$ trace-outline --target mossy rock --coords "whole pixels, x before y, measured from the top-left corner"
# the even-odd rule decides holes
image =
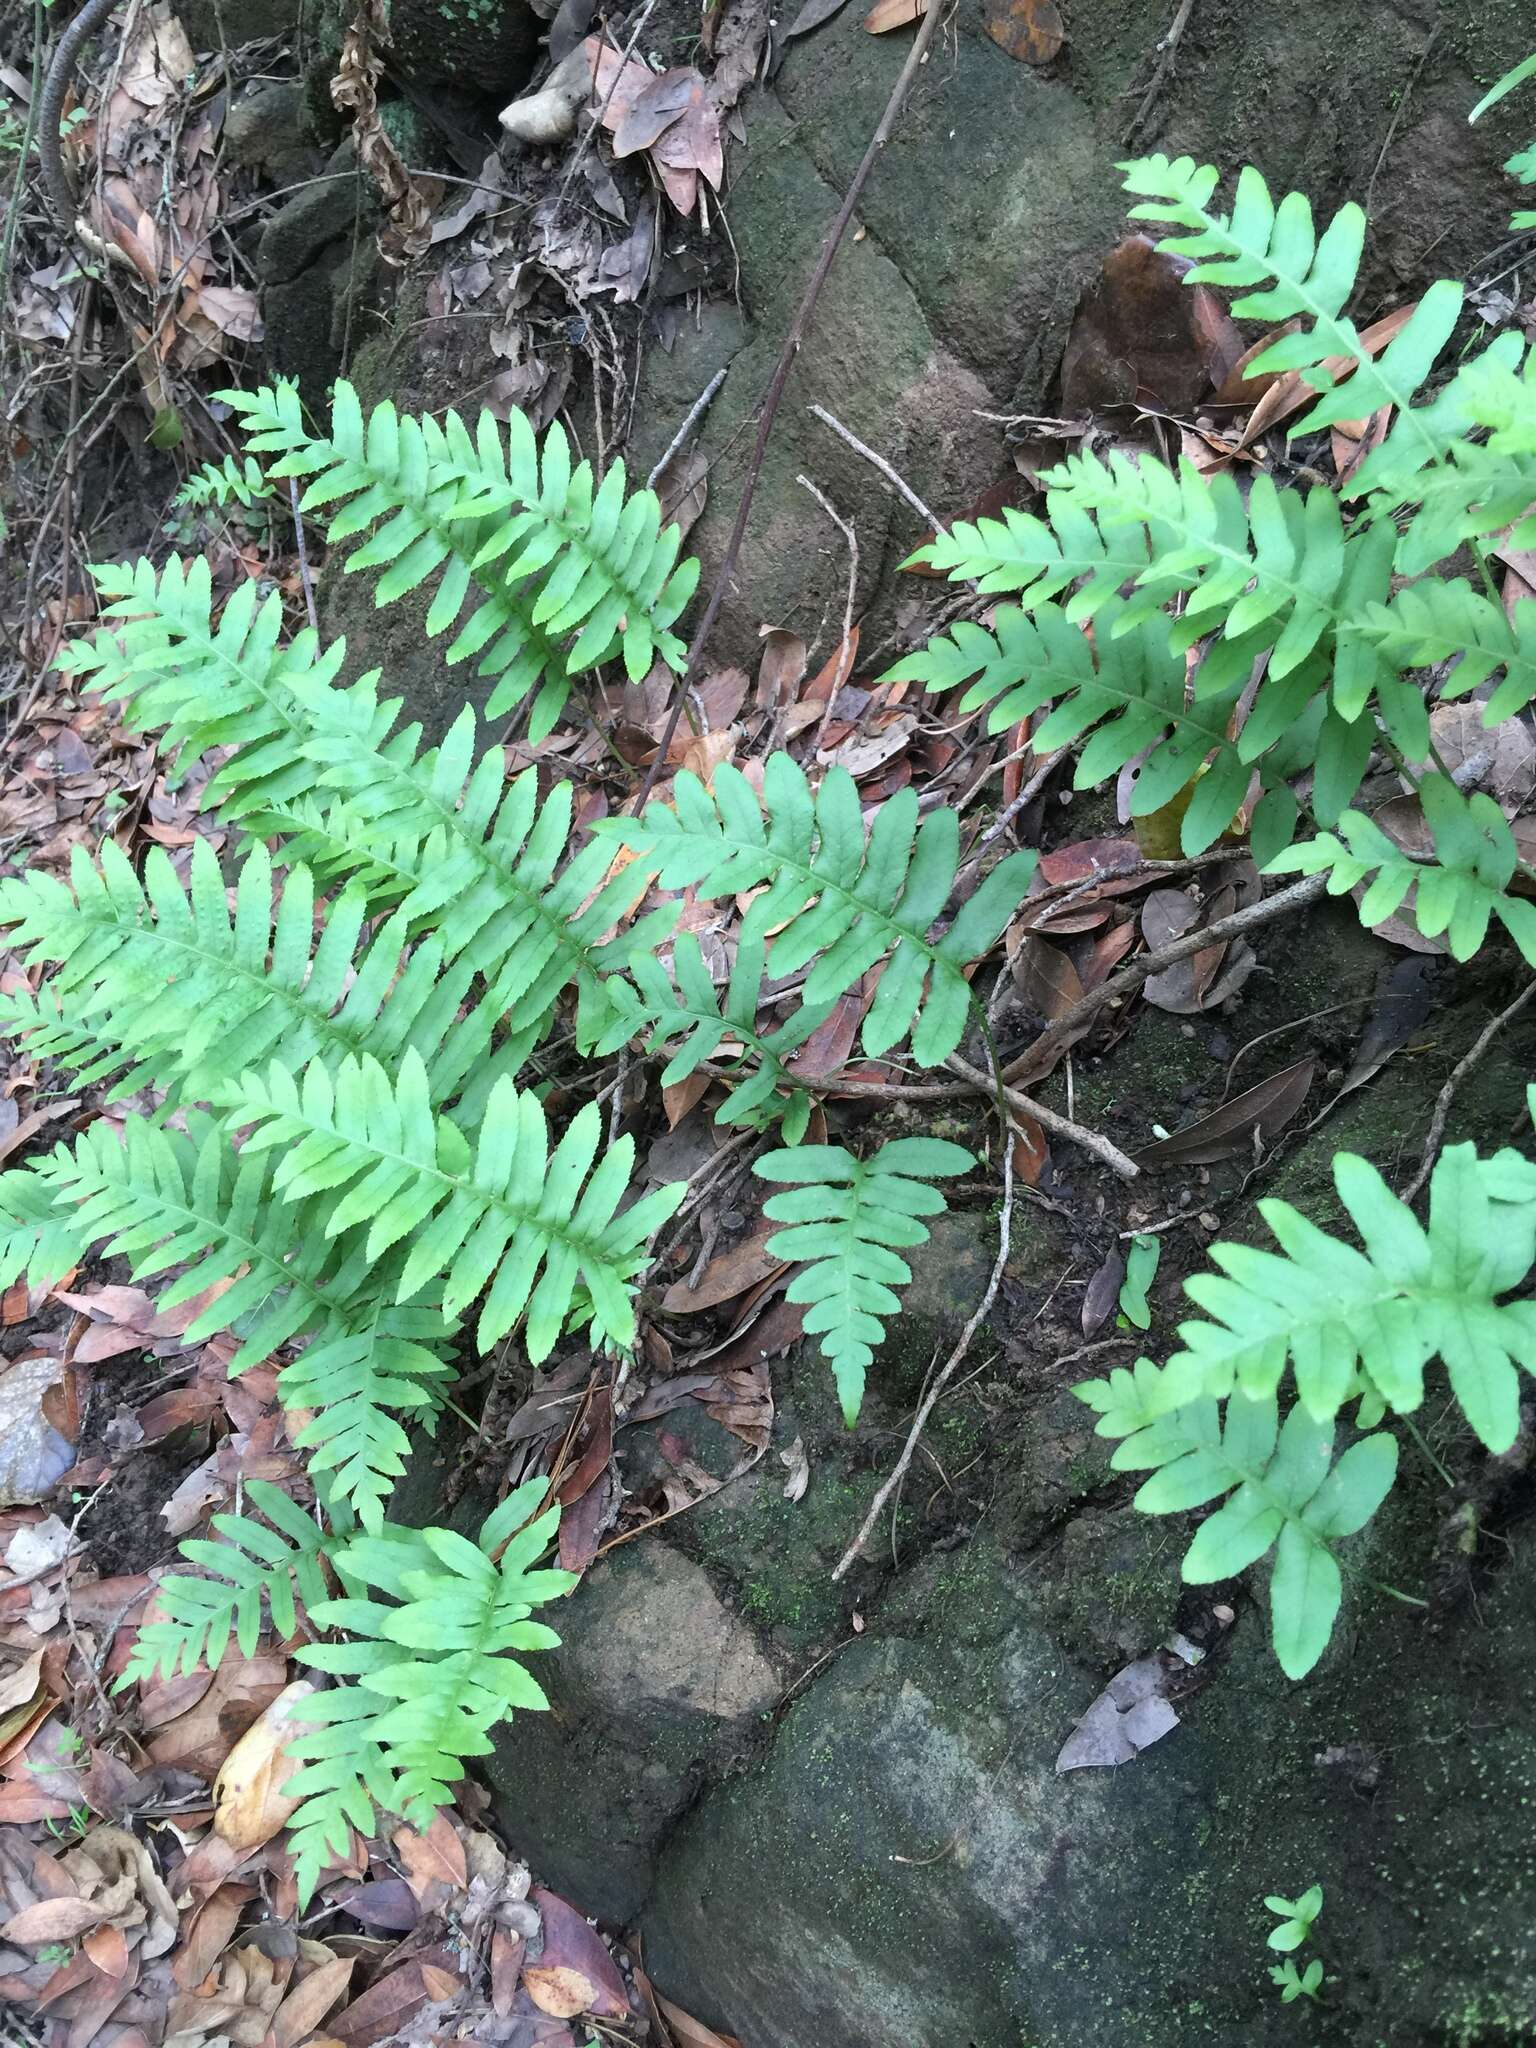
[[[1483,1601],[1430,1634],[1416,1612],[1367,1592],[1345,1652],[1301,1688],[1288,1685],[1270,1656],[1261,1616],[1246,1608],[1205,1689],[1181,1705],[1182,1726],[1124,1768],[1055,1774],[1055,1753],[1107,1674],[1065,1655],[1035,1581],[985,1541],[927,1565],[891,1626],[848,1647],[788,1713],[764,1762],[714,1792],[671,1841],[643,1925],[648,1967],[663,1992],[761,2048],[863,2048],[963,2042],[970,2048],[1187,2048],[1244,2041],[1290,2048],[1300,2039],[1363,2048],[1439,2043],[1481,2048],[1536,2039],[1536,1846],[1523,1818],[1536,1800],[1536,1751],[1524,1702],[1536,1639],[1536,1543],[1526,1531]],[[1299,2021],[1267,1981],[1265,1892],[1297,1892],[1315,1880],[1326,1888],[1317,1946],[1330,1974],[1324,2006]],[[1340,1771],[1337,1752],[1372,1766]]]

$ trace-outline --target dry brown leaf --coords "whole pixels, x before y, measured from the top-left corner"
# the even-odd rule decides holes
[[[378,239],[379,253],[392,265],[424,252],[431,244],[431,210],[408,173],[378,114],[377,87],[384,68],[380,51],[390,43],[386,0],[364,0],[345,33],[336,74],[330,82],[331,100],[339,111],[352,116],[352,139],[360,161],[373,179],[391,221]]]
[[[559,2019],[590,2012],[601,2017],[623,2017],[630,2011],[624,1983],[602,1938],[572,1906],[548,1890],[534,1889],[530,1895],[542,1918],[544,1946],[538,1962],[524,1966],[523,1981],[530,1997],[539,2009]]]
[[[1246,448],[1258,437],[1291,416],[1319,395],[1315,387],[1305,381],[1298,370],[1283,373],[1265,390],[1234,446],[1237,451]],[[1372,358],[1385,348],[1406,325],[1417,308],[1417,301],[1398,309],[1362,330],[1359,337],[1364,353]],[[1355,369],[1355,357],[1326,357],[1323,366],[1335,380],[1342,381]]]
[[[765,1250],[767,1239],[775,1233],[776,1225],[764,1224],[741,1243],[711,1260],[693,1287],[685,1280],[674,1283],[662,1297],[661,1307],[665,1313],[675,1315],[693,1314],[722,1305],[784,1270],[784,1262],[774,1258]]]
[[[656,2006],[676,2040],[677,2048],[743,2048],[740,2042],[735,2036],[723,2036],[688,2014],[673,2002],[653,1992]]]
[[[296,1702],[312,1696],[317,1688],[309,1681],[298,1680],[287,1686],[265,1709],[234,1745],[220,1769],[214,1785],[215,1805],[214,1830],[235,1849],[252,1850],[263,1845],[281,1830],[301,1802],[282,1789],[300,1766],[284,1750],[295,1729],[286,1712]]]
[[[272,2040],[275,2048],[293,2048],[311,2035],[347,1991],[355,1964],[355,1957],[332,1957],[315,1969],[283,1999],[272,2018]]]
[[[1188,1126],[1134,1153],[1137,1166],[1155,1168],[1204,1164],[1253,1154],[1255,1142],[1268,1143],[1299,1111],[1312,1082],[1317,1061],[1309,1056],[1259,1083]]]
[[[1014,59],[1037,66],[1049,63],[1059,54],[1066,41],[1065,27],[1059,10],[1052,0],[984,0],[983,25],[989,38]]]
[[[401,1827],[394,1835],[393,1842],[411,1889],[420,1902],[432,1882],[440,1882],[455,1891],[465,1890],[468,1881],[464,1847],[447,1814],[439,1811],[433,1818],[425,1836],[408,1827]]]
[[[920,19],[924,11],[925,0],[879,0],[865,18],[862,25],[866,31],[876,34],[884,33],[910,24]]]
[[[75,1939],[107,1918],[107,1906],[79,1897],[61,1897],[40,1900],[13,1915],[0,1929],[0,1940],[26,1947],[36,1947]]]

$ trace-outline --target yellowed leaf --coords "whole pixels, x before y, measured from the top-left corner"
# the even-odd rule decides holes
[[[215,1832],[234,1848],[250,1850],[262,1845],[280,1831],[300,1803],[282,1790],[299,1765],[285,1754],[285,1746],[295,1729],[285,1710],[316,1691],[312,1683],[300,1679],[286,1687],[233,1746],[215,1780]]]

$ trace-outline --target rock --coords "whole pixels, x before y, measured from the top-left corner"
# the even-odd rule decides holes
[[[536,60],[543,24],[525,0],[390,0],[391,62],[413,80],[464,85],[489,98],[504,100],[525,85]]]
[[[318,176],[323,158],[308,134],[306,94],[300,82],[290,80],[268,80],[254,85],[232,104],[224,123],[223,140],[226,159],[233,165],[263,172],[274,186],[284,189]]]
[[[274,373],[294,377],[311,403],[321,403],[340,368],[345,341],[348,308],[366,289],[377,263],[373,237],[380,215],[372,183],[356,170],[350,142],[334,152],[323,175],[289,199],[266,224],[256,250],[256,269],[261,280],[268,362]]]
[[[1020,1576],[984,1538],[954,1559],[930,1559],[912,1590],[790,1707],[766,1759],[712,1793],[670,1840],[641,1927],[651,1977],[666,1995],[759,2048],[949,2048],[1083,2048],[1195,2048],[1249,2041],[1293,2048],[1298,2024],[1268,1983],[1262,1894],[1323,1882],[1327,1903],[1316,1943],[1331,1976],[1327,2010],[1309,2015],[1307,2038],[1333,2044],[1508,2043],[1528,2039],[1536,1974],[1528,1911],[1536,1869],[1529,1829],[1511,1822],[1536,1795],[1536,1760],[1523,1699],[1536,1638],[1536,1546],[1527,1535],[1492,1595],[1432,1641],[1407,1609],[1362,1591],[1354,1649],[1301,1689],[1283,1680],[1250,1608],[1203,1691],[1179,1705],[1183,1724],[1131,1765],[1056,1776],[1054,1755],[1114,1666],[1075,1667],[1043,1620],[1032,1573]],[[1332,1758],[1369,1754],[1382,1789],[1363,1795]]]
[[[706,1777],[719,1774],[752,1740],[782,1694],[782,1682],[747,1627],[721,1600],[704,1570],[663,1539],[644,1538],[619,1549],[590,1570],[579,1592],[554,1618],[563,1640],[560,1653],[540,1662],[539,1676],[551,1699],[551,1714],[522,1714],[496,1734],[496,1752],[485,1768],[510,1837],[536,1856],[542,1875],[592,1913],[620,1922],[630,1919],[648,1892],[658,1845]]]
[[[307,28],[313,33],[322,10],[319,0],[237,0],[178,0],[176,12],[196,50],[234,49],[245,42],[265,38],[292,38]]]

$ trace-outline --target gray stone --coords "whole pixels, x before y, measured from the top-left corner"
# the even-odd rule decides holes
[[[699,1787],[747,1749],[782,1692],[781,1680],[747,1626],[721,1600],[704,1570],[663,1540],[643,1539],[619,1549],[588,1572],[577,1598],[555,1616],[563,1649],[539,1664],[539,1676],[551,1699],[551,1713],[520,1715],[497,1735],[496,1755],[485,1766],[504,1825],[538,1860],[542,1874],[592,1912],[623,1922],[638,1909],[649,1889],[658,1847]]]
[[[235,166],[264,172],[275,187],[286,188],[316,177],[321,170],[322,156],[308,132],[306,94],[301,83],[291,80],[266,80],[254,86],[233,103],[224,121],[223,140],[226,159]]]
[[[1247,1609],[1204,1691],[1180,1704],[1182,1725],[1130,1765],[1056,1776],[1057,1749],[1114,1667],[1075,1667],[1041,1619],[1032,1584],[985,1543],[924,1567],[921,1588],[844,1651],[787,1714],[766,1760],[714,1791],[670,1841],[642,1926],[648,1970],[662,1992],[758,2048],[1020,2048],[1198,2048],[1204,2043],[1495,2044],[1532,2040],[1536,1966],[1530,1909],[1536,1858],[1522,1815],[1536,1796],[1536,1758],[1524,1696],[1536,1632],[1536,1547],[1527,1534],[1493,1596],[1427,1640],[1422,1623],[1389,1599],[1361,1594],[1360,1636],[1303,1688],[1290,1687],[1271,1660],[1260,1615]],[[1327,1901],[1316,1944],[1332,1979],[1325,2009],[1307,2014],[1305,2035],[1267,1980],[1265,1892],[1297,1892],[1320,1880]],[[1351,1744],[1376,1761],[1346,1782],[1322,1756]]]

